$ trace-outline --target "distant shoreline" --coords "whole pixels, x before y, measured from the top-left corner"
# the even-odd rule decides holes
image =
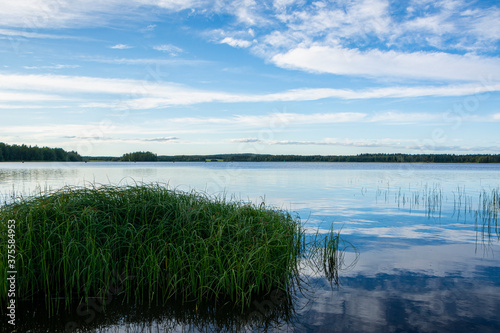
[[[76,151],[67,152],[60,148],[51,148],[45,147],[41,148],[28,146],[11,146],[0,143],[0,162],[85,162],[171,162],[286,162],[300,162],[363,163],[500,163],[500,154],[406,154],[398,153],[390,154],[378,153],[374,154],[342,155],[282,155],[241,153],[196,155],[160,155],[150,152],[137,152],[127,153],[120,156],[81,156]]]
[[[224,154],[202,155],[186,155],[158,156],[151,153],[146,160],[140,158],[134,159],[121,157],[99,156],[87,156],[83,157],[84,161],[93,162],[113,161],[132,162],[141,162],[145,161],[154,162],[252,162],[323,162],[346,163],[354,162],[361,163],[500,163],[500,154],[493,155],[489,154],[469,154],[465,155],[443,154],[370,154],[348,155],[282,155],[260,154]],[[134,156],[134,154],[127,154],[127,156]]]
[[[100,162],[104,161],[155,162],[359,162],[368,163],[372,162],[379,163],[500,163],[500,154],[438,154],[368,153],[353,155],[300,155],[286,154],[274,155],[270,154],[238,153],[195,155],[158,155],[149,151],[139,151],[126,153],[119,157],[113,156],[82,156],[76,151],[66,151],[61,148],[55,148],[21,145],[10,145],[0,141],[0,162]]]
[[[108,163],[110,162],[119,164],[122,163],[194,163],[198,164],[207,163],[277,163],[275,164],[284,163],[319,163],[352,164],[356,163],[365,164],[375,163],[402,164],[500,164],[500,162],[418,162],[420,161],[412,162],[382,162],[378,161],[370,162],[348,161],[350,162],[343,161],[339,162],[323,161],[130,161],[108,160],[90,160],[86,161],[24,161],[26,162],[18,161],[6,161],[0,162],[0,164],[15,163],[60,163],[67,164],[98,163]]]

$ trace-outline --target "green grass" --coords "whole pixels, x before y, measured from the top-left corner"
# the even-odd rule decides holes
[[[7,244],[7,220],[16,219],[16,238],[17,299],[28,299],[43,297],[49,308],[54,300],[64,299],[67,305],[75,301],[83,302],[94,296],[117,293],[117,289],[109,291],[118,272],[123,279],[123,286],[120,291],[128,301],[142,304],[168,300],[226,303],[243,308],[251,304],[253,296],[278,289],[288,291],[297,271],[297,262],[304,248],[304,232],[298,218],[278,209],[232,202],[195,193],[180,192],[153,184],[123,187],[105,186],[86,188],[67,187],[55,192],[20,199],[0,207],[0,245]],[[7,251],[0,251],[0,281],[6,281]],[[7,297],[6,283],[0,290],[0,303],[5,304]]]

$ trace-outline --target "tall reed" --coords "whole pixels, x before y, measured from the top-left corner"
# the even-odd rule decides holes
[[[479,196],[478,207],[475,213],[475,220],[476,230],[481,233],[482,241],[491,240],[492,236],[496,236],[497,239],[500,239],[500,229],[498,223],[500,208],[500,188],[494,188],[489,191],[482,190]]]
[[[341,237],[341,230],[334,232],[333,225],[327,233],[322,233],[318,230],[315,235],[310,235],[311,239],[307,244],[307,248],[303,256],[306,258],[307,267],[313,271],[315,275],[324,275],[331,287],[340,285],[340,275],[341,271],[345,271],[351,269],[357,264],[359,257],[359,252],[353,244]],[[346,253],[351,252],[350,262],[346,262]]]

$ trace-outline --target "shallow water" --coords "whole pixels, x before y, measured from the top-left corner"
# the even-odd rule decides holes
[[[259,330],[256,325],[261,324],[269,331],[330,332],[334,331],[375,332],[417,331],[422,332],[494,332],[500,330],[500,254],[498,220],[498,204],[485,207],[490,195],[500,188],[500,164],[486,164],[280,163],[102,163],[0,163],[0,192],[7,201],[10,195],[29,195],[45,189],[57,189],[64,185],[115,184],[132,184],[136,182],[160,182],[185,191],[193,189],[239,201],[262,202],[296,212],[311,231],[330,229],[331,224],[340,231],[346,246],[344,265],[338,273],[339,286],[331,285],[324,275],[305,267],[302,274],[309,279],[309,290],[294,295],[290,307],[284,305],[281,299],[263,298],[244,314],[218,313],[207,310],[162,306],[151,309],[123,307],[116,296],[104,315],[95,310],[95,318],[81,312],[76,304],[73,311],[48,319],[40,307],[25,308],[22,332],[30,329],[35,332],[62,330],[69,323],[78,327],[77,331],[121,332],[168,331]]]

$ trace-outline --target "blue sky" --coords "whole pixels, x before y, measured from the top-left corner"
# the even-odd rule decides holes
[[[148,150],[161,155],[229,153],[314,154],[407,153],[500,153],[500,7],[496,1],[424,0],[391,1],[379,0],[364,1],[238,0],[234,1],[174,0],[15,0],[5,0],[0,11],[0,142],[57,147],[77,151],[83,155],[120,155],[129,151]]]

